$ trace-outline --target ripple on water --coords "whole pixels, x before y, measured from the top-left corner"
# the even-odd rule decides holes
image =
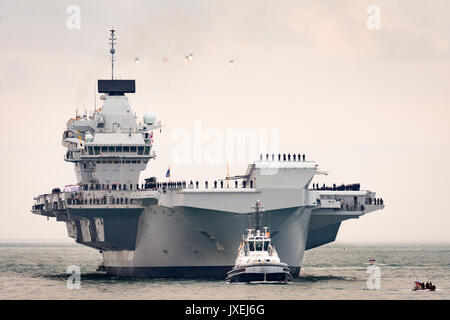
[[[155,279],[115,277],[94,271],[101,262],[101,255],[96,251],[79,245],[69,244],[59,244],[0,243],[0,298],[5,299],[236,299],[450,299],[450,258],[448,254],[450,245],[400,246],[372,245],[368,246],[330,245],[312,250],[306,252],[301,277],[286,285],[262,285],[232,284],[216,280]],[[375,258],[381,269],[381,290],[371,290],[367,289],[367,268],[369,258]],[[66,284],[68,276],[65,269],[70,265],[79,265],[82,271],[80,290],[68,290]],[[411,292],[413,282],[418,276],[421,281],[431,281],[437,285],[438,290],[434,292]]]

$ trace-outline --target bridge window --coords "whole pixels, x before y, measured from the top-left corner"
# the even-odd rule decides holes
[[[263,241],[256,241],[255,243],[256,251],[262,251],[263,247]]]
[[[123,148],[123,152],[130,152],[130,147],[128,146],[124,146]]]
[[[143,146],[139,146],[138,149],[138,154],[141,155],[142,155],[144,151],[144,147]]]
[[[122,152],[122,146],[117,146],[116,148],[116,152]]]
[[[108,148],[108,152],[113,153],[111,152],[115,152],[115,147],[113,146],[109,146]]]
[[[249,246],[249,250],[251,251],[255,251],[254,241],[250,241],[248,242]]]
[[[264,241],[264,251],[268,251],[269,241]]]
[[[100,147],[99,146],[95,146],[94,149],[94,151],[95,155],[99,155],[100,153]]]
[[[145,153],[145,155],[149,155],[150,151],[150,147],[146,146],[145,149],[144,155]]]
[[[130,149],[131,152],[136,152],[136,146],[131,146]]]
[[[92,146],[89,146],[88,149],[88,153],[89,155],[93,155],[93,150]]]

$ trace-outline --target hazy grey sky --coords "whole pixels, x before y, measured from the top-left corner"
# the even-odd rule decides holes
[[[1,187],[0,238],[36,238],[67,239],[65,224],[30,214],[34,196],[76,182],[73,165],[63,161],[64,149],[61,144],[61,136],[67,120],[75,114],[75,110],[93,109],[95,79],[110,77],[108,30],[113,25],[117,30],[117,76],[136,79],[137,93],[130,96],[131,105],[140,118],[145,111],[154,111],[166,126],[155,138],[158,159],[151,163],[141,177],[156,176],[163,177],[171,158],[172,132],[177,129],[192,130],[194,121],[201,120],[204,129],[280,128],[280,149],[286,152],[304,152],[330,174],[314,181],[320,183],[361,183],[362,188],[375,191],[385,200],[386,208],[361,218],[343,223],[338,237],[339,241],[450,241],[450,120],[450,1],[255,1],[211,1],[22,1],[2,0],[0,4],[0,99],[2,114],[0,122]],[[225,165],[172,165],[174,179],[221,178],[227,173]],[[377,5],[381,10],[381,29],[371,31],[366,26],[368,5]],[[81,8],[81,29],[72,31],[67,28],[68,6],[74,4]],[[245,165],[231,166],[232,175],[245,171]],[[189,64],[183,60],[188,53],[194,53],[194,58]],[[235,61],[233,69],[228,63],[231,58]]]

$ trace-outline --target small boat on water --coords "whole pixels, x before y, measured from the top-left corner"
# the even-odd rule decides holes
[[[415,281],[414,282],[414,286],[413,291],[424,291],[422,290],[429,291],[435,291],[437,287],[430,282],[425,283],[417,280]]]
[[[267,227],[261,228],[260,224],[261,216],[263,210],[260,201],[256,201],[256,225],[255,229],[247,229],[248,232],[241,242],[238,251],[238,255],[233,269],[227,273],[226,282],[240,282],[285,283],[293,279],[287,264],[281,262],[276,250],[274,246],[271,242],[270,234]]]

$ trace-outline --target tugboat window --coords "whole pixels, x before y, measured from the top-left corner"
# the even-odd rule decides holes
[[[264,241],[264,251],[267,251],[268,250],[269,242],[270,241]]]
[[[263,245],[263,241],[256,241],[256,251],[262,251]]]
[[[255,251],[254,244],[253,240],[252,242],[251,240],[249,243],[249,250],[251,251]]]

